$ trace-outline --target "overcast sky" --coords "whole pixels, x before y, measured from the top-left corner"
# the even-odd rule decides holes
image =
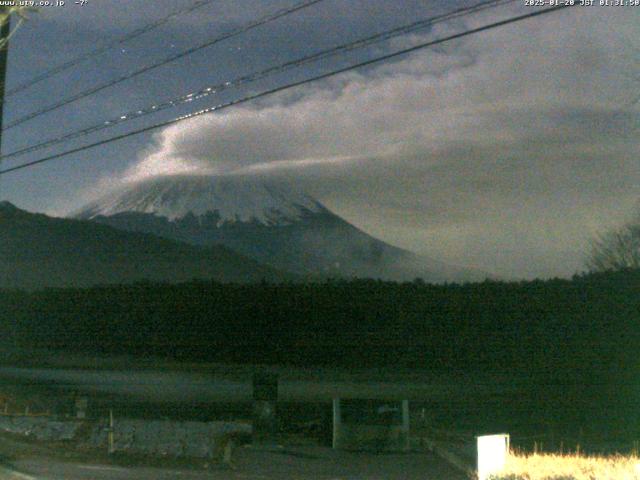
[[[570,275],[582,269],[589,237],[630,217],[640,198],[640,46],[640,7],[576,7],[472,36],[253,103],[246,104],[0,178],[0,196],[26,209],[61,215],[119,185],[153,175],[187,171],[223,173],[243,171],[288,178],[355,225],[388,242],[448,262],[473,266],[504,276],[529,278]],[[477,2],[412,0],[327,0],[319,4],[34,120],[3,133],[3,148],[5,152],[135,109],[350,40]],[[5,122],[198,43],[295,1],[221,0],[6,101]],[[95,48],[96,42],[117,37],[186,4],[186,0],[89,0],[88,6],[43,9],[18,31],[11,46],[8,85],[15,85],[47,68]],[[281,75],[68,144],[66,148],[231,99],[420,42],[532,10],[517,2],[492,10]],[[4,167],[39,158],[37,153],[6,161]]]

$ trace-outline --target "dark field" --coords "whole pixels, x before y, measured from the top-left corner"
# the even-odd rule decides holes
[[[529,448],[562,448],[626,449],[640,437],[640,382],[638,352],[640,348],[640,271],[629,271],[579,276],[569,280],[436,285],[358,280],[302,284],[268,284],[240,285],[197,282],[174,286],[148,283],[87,289],[54,289],[35,292],[0,291],[0,312],[5,321],[3,337],[12,350],[5,351],[1,373],[7,388],[34,389],[68,393],[80,390],[92,395],[95,415],[103,415],[110,407],[123,416],[213,419],[249,416],[252,373],[265,368],[280,374],[281,430],[297,430],[313,425],[312,434],[326,441],[327,418],[332,397],[409,398],[415,427],[459,432],[469,437],[477,433],[511,432],[514,444]]]

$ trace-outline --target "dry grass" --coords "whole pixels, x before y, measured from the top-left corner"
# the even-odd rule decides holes
[[[640,458],[636,455],[625,456],[619,455],[609,457],[587,456],[582,456],[578,454],[548,454],[544,453],[528,454],[520,454],[516,453],[509,455],[504,473],[495,477],[495,480],[640,480]]]

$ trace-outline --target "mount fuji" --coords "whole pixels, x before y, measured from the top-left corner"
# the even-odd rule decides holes
[[[481,272],[453,266],[392,246],[365,233],[332,212],[315,199],[286,184],[258,176],[229,174],[216,176],[202,175],[179,175],[154,177],[134,184],[106,196],[86,206],[74,216],[79,219],[90,220],[124,230],[142,232],[195,245],[223,245],[267,265],[299,274],[338,277],[362,277],[403,281],[418,278],[431,282],[482,280],[486,275]]]

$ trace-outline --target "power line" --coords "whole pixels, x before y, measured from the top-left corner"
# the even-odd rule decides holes
[[[7,90],[5,97],[10,97],[31,87],[36,84],[48,79],[53,76],[65,71],[87,60],[103,54],[114,47],[124,44],[164,25],[176,17],[190,13],[200,8],[212,3],[217,0],[198,0],[192,4],[173,12],[149,24],[143,26],[111,42],[105,44],[100,47],[66,62],[51,68],[12,88]]]
[[[40,116],[101,91],[122,82],[136,77],[140,75],[206,48],[225,40],[239,35],[258,27],[289,15],[303,9],[307,8],[325,0],[306,0],[291,7],[281,9],[262,17],[243,26],[235,28],[229,32],[212,39],[203,44],[188,49],[176,54],[169,56],[158,62],[146,66],[134,71],[130,72],[104,84],[85,90],[65,99],[19,118],[7,124],[2,130],[7,130]]]
[[[577,5],[577,4],[566,4],[532,12],[493,23],[438,39],[423,43],[389,54],[378,57],[303,80],[297,81],[238,99],[204,109],[166,121],[149,126],[59,153],[51,155],[26,163],[0,171],[1,175],[30,167],[126,138],[175,124],[188,119],[197,117],[211,112],[218,111],[237,105],[261,98],[293,88],[335,76],[349,71],[371,65],[414,52],[429,47],[517,22],[550,13]]]
[[[0,160],[10,158],[50,147],[64,142],[119,125],[123,123],[198,100],[219,93],[224,90],[260,80],[275,74],[279,74],[291,69],[345,52],[368,46],[419,30],[435,24],[468,15],[485,9],[492,8],[514,2],[519,0],[488,0],[444,14],[414,22],[406,25],[382,32],[306,56],[225,82],[205,87],[193,92],[159,103],[140,109],[130,111],[94,125],[29,146],[14,151],[0,156]]]

